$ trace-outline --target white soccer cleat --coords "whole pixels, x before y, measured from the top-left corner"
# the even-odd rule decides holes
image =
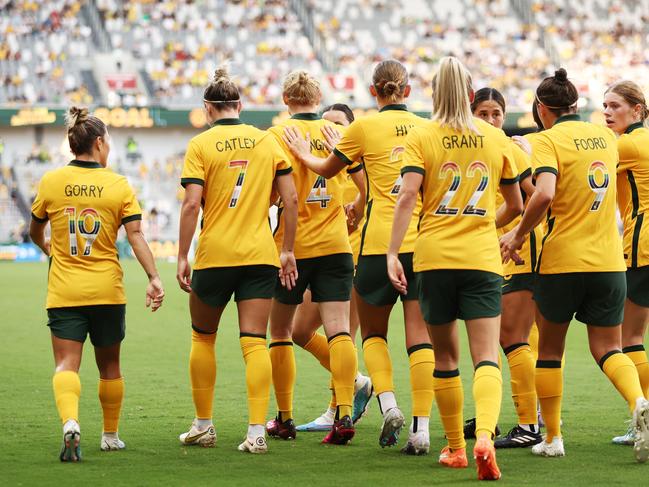
[[[419,431],[415,433],[411,432],[410,431],[407,443],[401,450],[402,453],[409,455],[425,455],[429,453],[430,446],[430,442],[429,433],[426,431]]]
[[[372,397],[373,395],[373,386],[370,378],[359,373],[359,376],[355,382],[354,391],[353,410],[352,421],[355,426],[366,413]]]
[[[397,444],[400,433],[405,421],[402,413],[398,407],[394,407],[385,412],[379,443],[381,447],[389,447]]]
[[[296,428],[297,431],[314,432],[330,431],[334,423],[335,409],[327,409],[323,414],[314,420],[310,422],[305,424],[299,425]]]
[[[623,435],[612,438],[612,443],[614,444],[632,446],[634,445],[635,435],[635,427],[633,421],[629,419],[628,424],[628,428],[625,434]]]
[[[258,436],[254,438],[247,437],[238,447],[238,451],[247,452],[255,454],[259,454],[266,453],[268,449],[266,441],[264,436]]]
[[[547,443],[545,439],[541,442],[537,444],[532,447],[532,454],[548,457],[560,457],[565,456],[565,452],[562,437],[555,436],[551,443]]]
[[[214,426],[210,424],[207,428],[201,431],[197,428],[195,420],[189,431],[178,436],[180,441],[184,445],[198,445],[204,447],[214,447],[216,442],[216,434]]]
[[[103,433],[101,438],[100,447],[101,451],[113,451],[122,450],[126,448],[125,443],[119,439],[117,433]]]
[[[68,420],[63,427],[63,443],[59,457],[61,462],[77,462],[81,460],[80,437],[80,428],[78,423],[73,420]]]
[[[634,448],[635,457],[638,462],[643,463],[649,459],[649,401],[643,398],[638,398],[633,415],[633,424],[635,429]]]

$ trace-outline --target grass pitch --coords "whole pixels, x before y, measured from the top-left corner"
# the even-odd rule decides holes
[[[322,433],[301,433],[294,442],[269,441],[269,454],[258,456],[240,453],[235,449],[245,434],[247,418],[243,362],[239,348],[235,309],[232,304],[225,311],[217,340],[217,382],[213,418],[218,434],[216,449],[180,446],[176,436],[187,429],[193,417],[187,364],[190,345],[190,325],[186,296],[175,283],[175,265],[159,263],[167,295],[163,308],[153,315],[144,308],[145,276],[134,261],[123,262],[128,296],[127,335],[122,351],[126,390],[119,435],[127,444],[126,452],[100,452],[101,411],[97,396],[98,376],[89,340],[81,369],[82,393],[80,408],[83,460],[81,464],[61,464],[58,459],[61,431],[51,388],[53,362],[45,309],[47,264],[0,264],[1,335],[4,344],[0,359],[0,485],[123,485],[346,485],[475,485],[476,474],[473,459],[468,470],[449,470],[437,465],[437,454],[445,444],[436,406],[431,415],[431,455],[422,457],[406,457],[397,448],[381,449],[378,444],[380,417],[375,400],[359,426],[351,446],[321,446]],[[589,355],[584,326],[573,323],[569,334],[563,415],[566,457],[558,459],[536,458],[527,450],[498,450],[498,460],[503,474],[501,485],[647,485],[649,466],[635,464],[631,448],[612,445],[609,438],[625,431],[626,406]],[[306,422],[321,414],[328,402],[328,376],[315,359],[295,346],[298,370],[294,409],[297,422]],[[406,416],[410,414],[409,379],[400,309],[394,309],[389,339],[393,359],[397,399]],[[499,424],[505,433],[516,421],[505,366],[503,407]],[[469,354],[465,345],[461,369],[466,395],[465,417],[473,416]],[[276,409],[272,397],[269,418]],[[406,441],[403,432],[399,447]]]

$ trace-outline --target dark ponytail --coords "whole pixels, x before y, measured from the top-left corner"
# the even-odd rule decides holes
[[[568,113],[572,113],[576,112],[579,95],[573,83],[569,81],[565,68],[561,68],[556,71],[554,76],[546,77],[541,83],[536,91],[536,98],[537,102],[542,104],[546,107],[553,113],[558,116]]]

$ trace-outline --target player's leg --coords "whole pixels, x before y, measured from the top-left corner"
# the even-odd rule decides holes
[[[373,388],[371,378],[361,373],[359,368],[356,375],[354,387],[354,403],[352,421],[356,425],[366,413],[372,398],[373,392]],[[360,328],[360,320],[358,314],[357,302],[358,298],[356,291],[352,289],[350,305],[350,332],[356,353],[358,358],[356,342],[357,334]]]
[[[535,386],[535,364],[532,351],[528,340],[534,319],[534,304],[531,290],[512,288],[511,292],[505,292],[503,287],[501,327],[500,332],[500,344],[506,356],[510,370],[512,397],[518,417],[518,425],[514,426],[506,436],[495,441],[495,448],[512,448],[533,446],[542,440],[537,421],[537,398]],[[511,276],[510,285],[516,285],[515,281],[534,277],[524,274]]]
[[[81,361],[83,346],[88,332],[89,324],[87,317],[80,308],[57,308],[48,310],[48,326],[50,327],[55,366],[55,371],[52,381],[54,396],[57,408],[63,427],[63,443],[59,457],[61,461],[70,461],[75,462],[81,460],[79,414],[79,401],[81,389],[81,385],[78,373]]]

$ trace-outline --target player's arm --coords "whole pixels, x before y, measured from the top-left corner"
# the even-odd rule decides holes
[[[140,218],[123,223],[126,231],[128,240],[137,259],[150,280],[146,290],[146,306],[151,308],[154,313],[161,306],[164,298],[164,290],[156,267],[154,258],[142,231]]]
[[[499,187],[505,201],[497,211],[496,218],[496,227],[499,228],[508,224],[522,213],[523,209],[523,202],[519,184],[516,182],[508,184],[501,183]]]
[[[388,274],[393,286],[402,294],[406,294],[408,285],[403,268],[398,258],[398,254],[404,238],[412,219],[412,215],[417,202],[418,194],[424,177],[422,168],[421,172],[405,172],[403,176],[401,188],[398,194],[394,214],[390,244],[387,254],[387,260]]]
[[[30,222],[29,234],[32,241],[37,246],[42,250],[45,255],[50,256],[50,242],[45,237],[45,231],[47,224],[47,220],[42,221],[40,220],[36,220],[33,216]]]
[[[283,204],[284,235],[280,257],[281,268],[279,273],[280,281],[284,287],[290,290],[294,287],[297,279],[297,268],[294,253],[294,246],[298,215],[297,200],[297,194],[292,175],[288,172],[287,174],[277,175],[275,179],[276,185]]]
[[[362,169],[350,173],[350,177],[359,191],[354,201],[346,206],[345,209],[348,221],[348,227],[351,227],[353,232],[357,228],[359,220],[361,221],[364,212],[367,192],[366,188],[364,170]]]
[[[327,158],[320,158],[313,155],[310,149],[311,138],[308,132],[305,139],[295,127],[286,127],[284,133],[283,139],[286,145],[294,156],[308,168],[317,174],[328,179],[336,175],[347,166],[346,162],[339,158],[335,152],[331,152]]]
[[[179,244],[177,270],[177,280],[182,290],[189,293],[191,292],[191,268],[188,262],[188,255],[195,231],[201,206],[201,201],[203,193],[203,186],[199,184],[190,183],[186,184],[183,202],[181,207],[179,228]]]

